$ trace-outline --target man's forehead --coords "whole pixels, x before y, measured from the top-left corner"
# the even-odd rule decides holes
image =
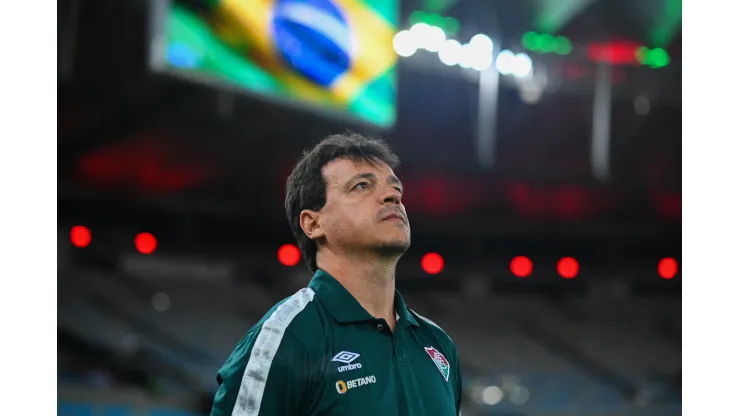
[[[341,159],[337,159],[326,164],[322,169],[322,171],[326,179],[331,182],[340,182],[348,179],[360,173],[374,173],[383,177],[393,175],[393,170],[385,162],[379,161],[372,163],[363,160]]]

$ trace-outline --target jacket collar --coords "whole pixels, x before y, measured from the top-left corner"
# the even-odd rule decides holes
[[[324,271],[319,269],[315,273],[308,286],[317,294],[319,299],[333,317],[340,323],[350,323],[374,320],[375,318],[367,312],[355,298],[333,277]],[[396,289],[394,297],[394,305],[399,323],[418,327],[419,323],[409,310],[406,305],[400,293]]]

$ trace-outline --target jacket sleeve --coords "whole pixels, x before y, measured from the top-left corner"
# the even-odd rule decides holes
[[[286,331],[279,337],[273,332],[259,326],[251,330],[241,341],[218,373],[217,378],[219,388],[214,399],[211,416],[298,415],[304,413],[311,380],[310,360],[305,347],[295,338]]]

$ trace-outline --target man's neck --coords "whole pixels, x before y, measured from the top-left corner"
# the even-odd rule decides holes
[[[374,256],[344,255],[337,255],[331,252],[317,253],[317,261],[318,267],[334,277],[360,304],[373,317],[385,319],[392,330],[395,326],[395,318],[396,314],[394,306],[395,284],[395,272],[397,259],[379,259]]]

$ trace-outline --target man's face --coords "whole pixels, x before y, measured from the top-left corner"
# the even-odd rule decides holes
[[[410,245],[410,228],[404,205],[400,202],[403,190],[401,183],[387,164],[379,162],[374,165],[366,162],[357,162],[347,159],[337,159],[325,165],[322,171],[326,184],[326,204],[319,212],[319,221],[323,229],[327,243],[332,246],[353,250],[376,249],[380,252],[391,255],[404,253]]]

